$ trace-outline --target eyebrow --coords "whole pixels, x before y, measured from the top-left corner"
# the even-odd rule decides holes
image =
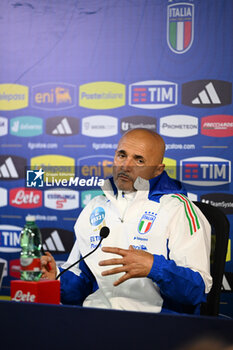
[[[145,159],[142,155],[138,155],[136,154],[132,157],[137,160],[140,159],[145,160]],[[127,155],[127,152],[124,150],[118,150],[117,153],[120,154]]]

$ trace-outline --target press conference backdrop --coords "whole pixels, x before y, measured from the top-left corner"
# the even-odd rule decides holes
[[[233,304],[233,279],[232,242],[233,204],[231,170],[233,130],[232,93],[233,70],[232,25],[233,0],[192,0],[188,1],[164,0],[116,0],[16,1],[1,0],[0,5],[0,143],[0,207],[0,260],[6,264],[0,295],[8,295],[11,280],[19,277],[19,235],[27,214],[35,215],[37,223],[41,229],[44,249],[48,249],[56,258],[58,265],[66,260],[74,241],[73,227],[76,219],[82,209],[100,190],[96,185],[83,187],[79,183],[63,186],[70,176],[95,180],[110,175],[115,148],[119,139],[124,132],[137,127],[145,127],[162,135],[166,143],[165,163],[170,176],[180,180],[187,186],[190,198],[209,203],[220,208],[229,218],[231,229],[224,276],[222,297],[225,302],[224,314],[233,316],[229,306]],[[93,213],[93,224],[98,229],[98,213]],[[89,247],[96,247],[98,237],[93,236]],[[58,187],[53,178],[66,180]],[[38,172],[29,172],[26,180],[26,167]],[[134,248],[143,249],[139,244]]]

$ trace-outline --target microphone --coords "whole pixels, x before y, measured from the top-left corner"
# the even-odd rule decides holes
[[[100,241],[96,247],[90,252],[80,259],[78,260],[67,268],[62,271],[56,276],[55,280],[56,280],[61,277],[62,274],[71,268],[75,265],[80,262],[93,253],[97,250],[101,243],[103,239],[107,238],[109,234],[110,230],[107,226],[103,226],[100,231],[100,237],[101,237]]]

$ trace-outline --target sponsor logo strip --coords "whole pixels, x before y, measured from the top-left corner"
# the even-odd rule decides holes
[[[190,229],[190,233],[191,235],[195,232],[200,228],[200,225],[196,214],[190,201],[185,196],[178,194],[176,195],[172,195],[172,197],[176,198],[181,201],[184,205],[184,207],[187,219],[188,219]]]

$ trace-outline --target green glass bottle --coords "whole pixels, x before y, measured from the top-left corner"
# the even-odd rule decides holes
[[[35,222],[35,217],[29,214],[26,218],[26,223],[20,235],[20,247],[21,245],[20,264],[21,268],[20,275],[20,279],[27,281],[38,281],[41,277],[42,273],[41,272],[41,263],[40,259],[42,254],[41,253],[42,244],[41,233],[38,227]]]

